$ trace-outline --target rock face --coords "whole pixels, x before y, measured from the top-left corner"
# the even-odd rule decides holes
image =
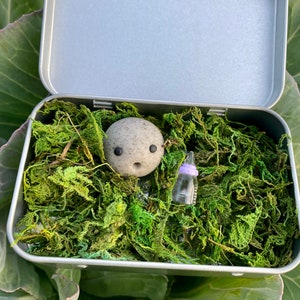
[[[164,140],[160,131],[153,123],[141,118],[130,117],[119,120],[111,125],[106,132],[107,136],[104,140],[104,149],[106,158],[109,164],[119,173],[123,176],[128,176],[133,175],[139,177],[145,176],[152,172],[159,164],[164,153],[164,147],[163,149]]]

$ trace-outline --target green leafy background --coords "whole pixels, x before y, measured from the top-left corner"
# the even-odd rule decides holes
[[[281,276],[270,276],[262,278],[214,278],[167,276],[151,274],[119,273],[99,271],[83,271],[72,269],[57,269],[50,267],[38,268],[17,256],[8,245],[6,238],[6,221],[20,157],[26,129],[25,121],[34,106],[48,94],[39,79],[38,68],[42,13],[43,0],[0,0],[0,183],[0,299],[97,299],[101,298],[114,299],[218,299],[299,299],[300,293],[300,266],[288,273]],[[300,179],[300,89],[300,0],[289,0],[289,24],[285,88],[281,98],[274,108],[287,122],[292,132],[294,149],[299,179]]]

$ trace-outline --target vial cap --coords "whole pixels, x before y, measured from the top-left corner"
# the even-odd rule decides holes
[[[197,170],[195,165],[190,164],[186,163],[185,163],[181,165],[179,169],[179,174],[184,174],[196,177],[198,176],[198,170]]]

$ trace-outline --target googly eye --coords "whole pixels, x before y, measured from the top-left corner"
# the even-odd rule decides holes
[[[149,150],[151,153],[155,153],[157,150],[157,146],[153,144],[151,146],[150,144]]]
[[[123,149],[120,147],[116,147],[114,150],[114,154],[117,156],[121,156],[123,152]]]

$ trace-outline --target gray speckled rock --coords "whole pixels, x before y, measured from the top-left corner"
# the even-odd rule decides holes
[[[119,120],[111,125],[106,132],[107,136],[104,140],[104,149],[106,158],[110,165],[119,173],[124,176],[135,175],[133,176],[141,177],[145,176],[152,172],[159,164],[164,153],[163,143],[164,144],[163,137],[159,129],[152,123],[144,119],[138,118],[130,117]]]

